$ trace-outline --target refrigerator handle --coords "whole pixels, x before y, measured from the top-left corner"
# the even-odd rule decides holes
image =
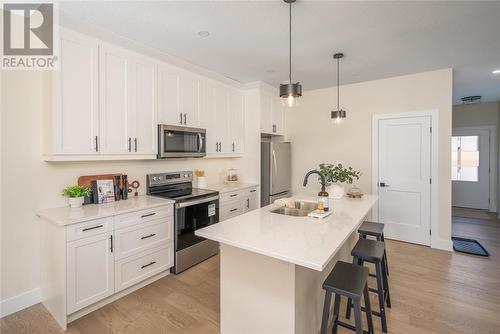
[[[275,151],[273,148],[272,153],[272,157],[273,161],[272,163],[274,171],[273,173],[276,177],[278,171],[276,157]],[[274,187],[274,178],[272,178],[272,183]]]

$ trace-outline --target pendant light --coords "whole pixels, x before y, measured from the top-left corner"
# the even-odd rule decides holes
[[[346,111],[340,108],[340,67],[339,62],[340,64],[340,59],[344,57],[344,53],[334,53],[333,57],[337,62],[337,109],[333,111],[331,111],[331,117],[332,121],[336,124],[340,124],[346,117]]]
[[[295,107],[298,103],[298,99],[302,94],[302,88],[299,82],[295,83],[292,83],[292,67],[291,63],[292,59],[291,47],[292,29],[291,17],[292,4],[297,0],[284,0],[285,3],[289,4],[289,80],[287,84],[280,84],[280,96],[284,104],[289,107]]]

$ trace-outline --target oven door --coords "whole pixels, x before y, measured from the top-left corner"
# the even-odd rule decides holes
[[[168,158],[195,157],[202,157],[206,155],[206,130],[202,129],[163,125],[158,125],[158,159]]]
[[[214,196],[212,197],[199,199],[175,204],[175,228],[176,232],[175,239],[175,246],[176,252],[194,245],[207,239],[195,235],[195,231],[197,230],[219,222],[219,196]]]

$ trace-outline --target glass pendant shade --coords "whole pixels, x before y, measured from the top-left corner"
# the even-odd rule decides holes
[[[346,117],[346,111],[341,109],[337,110],[331,111],[331,119],[334,124],[339,124],[343,122],[343,121]]]
[[[302,94],[302,88],[300,84],[301,83],[290,83],[288,84],[281,84],[280,87],[280,95],[283,106],[292,107],[298,106],[299,102],[299,98]]]

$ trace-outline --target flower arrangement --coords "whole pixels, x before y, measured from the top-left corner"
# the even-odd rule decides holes
[[[341,163],[334,164],[322,163],[319,166],[320,172],[324,175],[327,187],[334,183],[343,183],[352,184],[355,180],[359,180],[362,172],[354,170],[351,166],[344,167]]]

